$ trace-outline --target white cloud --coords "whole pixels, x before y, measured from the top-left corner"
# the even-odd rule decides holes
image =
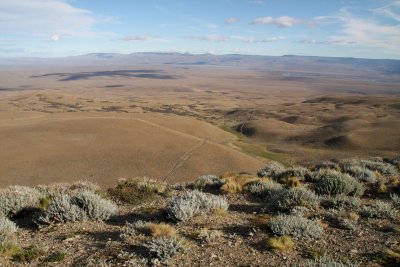
[[[236,40],[237,40],[248,43],[254,43],[256,40],[256,38],[252,36],[244,36],[234,35],[229,38]]]
[[[230,39],[237,40],[247,43],[266,43],[278,41],[283,39],[282,38],[276,36],[262,39],[258,39],[252,36],[246,36],[232,35],[230,38]]]
[[[379,8],[374,9],[373,11],[377,14],[382,15],[389,18],[393,19],[397,21],[400,21],[400,1],[397,1]]]
[[[50,41],[54,41],[55,42],[60,40],[61,36],[58,34],[54,34],[50,36],[49,39]]]
[[[239,19],[235,17],[231,17],[226,19],[225,18],[225,23],[228,24],[232,24],[240,21],[239,20]]]
[[[187,38],[194,40],[206,41],[221,42],[226,41],[230,38],[221,35],[213,34],[205,34],[207,35],[197,36],[191,36]]]
[[[252,24],[257,24],[272,25],[276,25],[276,26],[285,28],[286,27],[291,27],[295,25],[300,23],[300,21],[294,18],[287,16],[283,16],[276,18],[274,18],[270,16],[266,17],[258,18],[252,21]]]
[[[340,29],[336,35],[332,35],[328,37],[327,41],[332,44],[345,45],[357,45],[366,47],[383,49],[400,55],[399,45],[400,43],[400,25],[398,24],[393,25],[389,24],[385,24],[382,22],[371,19],[360,18],[353,15],[344,9],[343,9],[337,19],[340,24]]]
[[[145,34],[143,35],[129,35],[121,39],[121,40],[128,41],[165,41],[167,40],[158,36],[154,36]]]
[[[96,24],[104,22],[109,23],[113,19],[109,17],[101,17],[94,14],[90,11],[72,6],[71,4],[61,0],[14,0],[10,1],[0,1],[0,33],[27,34],[44,37],[52,36],[55,32],[60,36],[96,37],[110,35],[110,33],[98,32],[93,29]]]

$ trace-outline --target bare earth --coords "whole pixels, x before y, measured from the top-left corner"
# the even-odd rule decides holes
[[[399,74],[368,67],[329,63],[323,69],[303,64],[301,58],[275,62],[276,68],[243,58],[243,64],[197,63],[168,64],[167,59],[161,64],[153,54],[147,63],[137,61],[94,61],[86,66],[79,64],[32,65],[0,66],[0,186],[15,184],[30,185],[60,181],[91,180],[103,186],[113,186],[117,178],[124,177],[147,176],[171,182],[191,181],[201,174],[219,174],[229,171],[253,173],[271,159],[288,164],[310,164],[324,159],[360,156],[394,156],[400,151],[400,78]],[[285,64],[289,64],[292,69],[285,72]],[[298,64],[284,63],[291,60]]]

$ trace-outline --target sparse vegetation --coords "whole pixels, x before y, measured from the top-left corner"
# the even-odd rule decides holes
[[[33,190],[25,188],[12,188],[10,192],[35,192],[34,205],[27,201],[7,201],[14,204],[15,208],[7,208],[9,217],[0,215],[0,259],[6,262],[37,265],[44,264],[75,264],[74,257],[66,248],[75,241],[82,247],[87,242],[101,242],[107,240],[101,250],[94,247],[94,253],[89,255],[83,251],[73,252],[85,256],[76,261],[85,266],[159,266],[194,258],[190,254],[182,253],[188,245],[201,257],[208,260],[204,253],[213,253],[209,262],[218,261],[222,264],[233,263],[214,247],[219,246],[224,254],[228,250],[240,255],[253,244],[254,240],[263,240],[260,248],[255,251],[259,258],[268,258],[275,253],[289,253],[294,250],[296,255],[313,260],[288,261],[293,265],[300,263],[305,266],[353,266],[347,259],[348,255],[340,252],[360,245],[349,244],[346,235],[356,240],[372,237],[376,245],[384,247],[374,258],[352,252],[350,259],[359,259],[363,264],[376,263],[397,266],[398,252],[393,245],[388,250],[387,236],[398,234],[399,196],[393,192],[396,177],[391,177],[380,174],[376,177],[387,186],[387,191],[377,194],[376,189],[378,184],[354,177],[342,165],[343,173],[333,165],[327,170],[328,163],[325,167],[312,172],[299,167],[287,168],[268,177],[255,177],[248,174],[225,173],[219,177],[212,175],[200,176],[195,182],[171,186],[148,179],[121,180],[117,187],[129,187],[140,199],[131,203],[108,191],[93,190],[84,184],[48,186],[41,186]],[[43,247],[31,242],[23,243],[19,240],[35,240],[36,234],[50,241]],[[30,221],[50,225],[32,233],[25,227],[33,227]],[[339,255],[340,261],[332,260],[329,255]],[[273,164],[266,168],[272,174],[271,169],[281,165]],[[110,201],[108,197],[118,200],[120,207]],[[295,246],[295,240],[301,240],[302,246]],[[63,245],[51,246],[60,239]],[[110,223],[104,224],[99,221],[111,219]],[[151,197],[142,197],[144,192],[150,193]],[[330,246],[335,247],[335,254],[331,254]],[[123,216],[114,216],[119,209]],[[199,191],[192,188],[205,190],[214,194]],[[70,225],[57,225],[68,221]],[[126,221],[125,225],[121,225],[121,218]],[[228,200],[233,202],[230,210]],[[368,189],[366,196],[361,193]],[[187,241],[180,236],[189,237]],[[246,192],[259,198],[251,197]],[[22,227],[17,228],[16,223]]]
[[[376,201],[373,205],[364,207],[362,211],[362,214],[367,217],[376,218],[383,218],[381,219],[388,218],[394,218],[397,212],[396,210],[391,203],[389,203],[381,201]]]
[[[286,167],[282,164],[274,161],[271,161],[264,167],[258,170],[257,173],[259,177],[268,177],[274,179],[278,179],[283,172],[284,174],[285,168]]]
[[[109,190],[109,194],[117,200],[127,203],[135,205],[154,200],[158,194],[163,193],[168,187],[163,183],[145,177],[143,178],[123,179],[119,179],[117,187]]]
[[[299,216],[289,215],[279,215],[269,220],[269,227],[271,231],[275,234],[279,236],[289,236],[293,237],[297,239],[306,238],[318,238],[323,232],[323,228],[316,222]]]
[[[154,239],[147,243],[145,246],[149,251],[150,254],[158,259],[163,263],[168,263],[169,258],[170,258],[180,252],[184,251],[184,247],[182,241],[179,239],[175,237],[160,237],[155,239]]]
[[[294,207],[305,207],[311,209],[315,209],[319,204],[319,197],[315,195],[312,191],[304,188],[295,188],[283,190],[275,194],[267,203],[267,209],[273,211],[287,212],[291,211]]]
[[[292,250],[294,246],[294,242],[292,240],[289,236],[283,236],[281,237],[268,239],[267,244],[268,247],[274,250],[284,251],[288,251]]]
[[[363,194],[365,189],[363,185],[354,178],[347,174],[344,174],[336,171],[330,170],[323,170],[318,173],[318,178],[316,183],[315,190],[319,195],[338,196],[338,195],[359,196]]]
[[[228,210],[229,205],[226,199],[220,196],[208,195],[204,193],[197,191],[190,191],[192,192],[187,192],[182,196],[172,198],[168,204],[167,209],[167,213],[170,218],[175,221],[185,221],[189,219],[198,214],[203,213],[209,212],[215,209],[221,209]]]

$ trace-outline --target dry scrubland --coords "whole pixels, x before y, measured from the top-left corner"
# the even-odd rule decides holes
[[[285,167],[277,162],[271,162],[257,171],[257,177],[248,174],[226,173],[220,176],[210,175],[200,176],[193,182],[174,185],[146,178],[121,179],[116,187],[105,190],[88,182],[65,183],[41,185],[35,187],[11,186],[0,189],[0,263],[5,266],[27,265],[32,266],[257,266],[398,266],[400,262],[400,184],[399,177],[400,157],[389,159],[375,158],[326,161],[309,168],[297,166]]]
[[[300,57],[268,57],[229,55],[146,54],[96,54],[60,59],[20,59],[0,62],[0,187],[0,266],[30,265],[41,266],[218,266],[395,266],[400,265],[399,224],[400,77],[399,61]],[[118,177],[146,177],[154,178],[121,179],[117,182]]]

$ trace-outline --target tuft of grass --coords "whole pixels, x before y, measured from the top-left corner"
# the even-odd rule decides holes
[[[292,188],[296,188],[301,186],[301,183],[298,177],[292,176],[290,177],[284,177],[279,180],[279,182],[287,186]]]
[[[44,250],[40,249],[38,246],[32,245],[28,247],[20,250],[15,254],[12,257],[14,261],[21,262],[25,262],[29,263],[34,261],[44,254]]]
[[[166,191],[166,185],[160,182],[146,178],[143,178],[123,179],[119,180],[117,187],[109,189],[108,193],[113,197],[123,202],[135,205],[141,204],[141,203],[153,201],[157,196],[157,195]]]
[[[39,203],[38,208],[42,210],[46,210],[49,206],[51,202],[51,201],[50,197],[46,196],[42,196],[40,197],[39,198]]]
[[[15,255],[19,254],[22,250],[22,248],[17,244],[5,236],[0,235],[0,256],[8,258],[8,257],[12,257]]]
[[[398,249],[394,250],[390,249],[385,249],[377,256],[376,261],[380,264],[384,266],[399,266],[400,264],[400,250]]]
[[[147,228],[150,235],[154,237],[169,236],[169,237],[177,235],[176,234],[176,230],[171,226],[167,224],[162,223],[158,224],[154,223],[150,223],[146,225],[145,228]]]
[[[267,240],[267,246],[272,249],[275,250],[284,251],[288,251],[292,250],[295,244],[289,236],[284,236],[276,238],[271,238]]]
[[[48,256],[45,260],[47,262],[60,262],[64,260],[66,254],[63,252],[57,251],[59,252],[55,252]]]
[[[260,180],[259,178],[250,175],[244,174],[240,174],[238,175],[234,175],[227,177],[224,178],[225,183],[220,187],[220,191],[225,194],[230,194],[243,193],[246,188],[246,186],[253,182]]]

